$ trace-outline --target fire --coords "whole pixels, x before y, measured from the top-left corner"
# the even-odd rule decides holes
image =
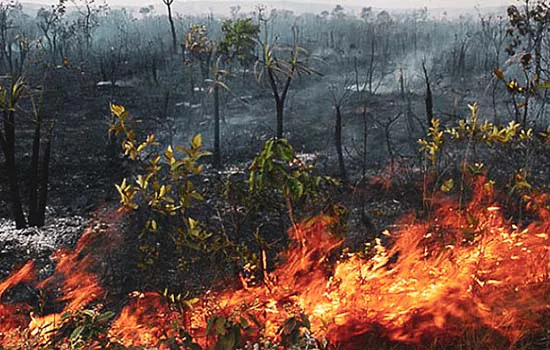
[[[82,235],[73,251],[62,249],[54,253],[52,258],[56,263],[54,273],[46,279],[36,283],[36,272],[32,261],[26,264],[0,284],[0,298],[9,289],[21,283],[32,285],[36,289],[55,296],[54,305],[64,305],[59,312],[41,315],[31,311],[31,306],[23,304],[17,305],[0,302],[0,345],[7,346],[16,346],[20,344],[23,336],[38,339],[38,345],[46,345],[50,343],[55,332],[63,326],[67,319],[64,315],[73,313],[83,308],[103,295],[104,291],[97,276],[90,270],[99,263],[98,254],[92,254],[93,245],[102,242],[100,235],[92,228],[88,228]],[[113,241],[116,235],[110,235],[109,240]],[[116,220],[115,216],[109,215],[110,220]],[[23,330],[28,330],[28,334],[22,335]],[[106,244],[102,247],[102,251],[108,248]]]
[[[2,334],[20,326],[24,326],[26,315],[29,310],[28,305],[8,305],[0,303],[0,342],[2,339]],[[12,274],[0,284],[0,300],[6,291],[13,286],[23,282],[28,282],[34,278],[34,262],[27,262],[24,266]]]
[[[187,311],[177,310],[160,294],[152,292],[132,294],[129,302],[111,324],[108,336],[111,341],[128,347],[141,346],[170,347],[161,343],[171,338],[186,338],[185,330],[206,349],[215,343],[215,335],[208,333],[208,320],[215,316],[230,320],[246,319],[252,327],[244,336],[246,340],[270,339],[281,340],[286,321],[299,315],[308,316],[311,334],[318,339],[325,339],[342,349],[364,348],[373,339],[419,346],[451,344],[462,337],[480,332],[491,340],[510,347],[527,334],[546,326],[544,316],[550,309],[548,292],[550,213],[543,204],[548,201],[547,195],[541,196],[532,209],[530,224],[518,228],[507,220],[504,211],[496,202],[491,188],[480,183],[474,190],[475,196],[463,211],[450,199],[440,199],[430,219],[420,219],[411,214],[401,220],[398,231],[385,234],[390,242],[383,245],[380,238],[366,253],[338,255],[341,239],[330,234],[331,218],[321,216],[298,225],[288,232],[294,243],[282,257],[282,262],[266,275],[263,285],[227,289],[208,293],[187,305]],[[63,311],[40,317],[29,317],[30,307],[0,303],[0,344],[10,344],[17,329],[26,327],[32,331],[47,329],[39,335],[47,340],[61,313],[81,309],[102,296],[103,291],[96,276],[89,272],[94,262],[93,253],[86,253],[94,238],[86,231],[74,252],[57,252],[57,268],[53,276],[37,284],[38,288],[50,289],[60,286],[59,300],[64,306]],[[29,263],[0,284],[0,296],[15,284],[33,282],[33,265]]]
[[[174,319],[175,315],[171,313],[162,296],[157,293],[150,292],[148,293],[133,293],[133,298],[127,306],[122,311],[117,320],[113,323],[110,335],[113,340],[125,346],[155,346],[161,340],[166,339],[172,330],[171,323]]]
[[[550,309],[548,297],[548,236],[550,225],[547,209],[540,209],[539,219],[522,229],[506,222],[500,209],[493,201],[492,190],[479,184],[476,189],[476,195],[465,211],[459,211],[456,204],[444,200],[431,221],[419,224],[412,215],[402,220],[401,230],[392,234],[394,241],[390,249],[385,248],[379,243],[374,247],[373,258],[366,260],[355,254],[344,256],[332,266],[327,258],[340,242],[328,233],[327,226],[330,222],[325,218],[318,218],[290,232],[296,244],[286,255],[286,261],[275,269],[269,278],[276,283],[255,288],[221,291],[209,299],[216,300],[218,312],[224,315],[251,315],[265,325],[265,336],[276,338],[280,327],[285,320],[299,312],[309,317],[313,334],[346,348],[356,348],[368,337],[374,335],[405,343],[421,343],[443,338],[451,342],[454,338],[464,335],[465,330],[487,330],[512,344],[521,338],[526,331],[540,328],[541,316]],[[205,329],[202,315],[207,311],[199,307],[194,312],[194,329],[200,332]]]

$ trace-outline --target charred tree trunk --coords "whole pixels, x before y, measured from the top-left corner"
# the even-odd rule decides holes
[[[284,132],[284,126],[283,128],[284,120],[284,101],[279,98],[277,99],[276,100],[276,116],[277,120],[276,131],[276,137],[279,138],[283,138]]]
[[[339,170],[340,175],[341,179],[346,179],[346,172],[343,154],[342,145],[342,117],[341,110],[340,106],[336,106],[336,115],[335,138],[335,145],[338,158]]]
[[[35,123],[35,128],[33,140],[32,154],[31,159],[30,178],[29,209],[29,224],[32,226],[38,226],[37,213],[38,206],[39,170],[40,139],[41,127],[41,123],[40,116],[37,112]]]
[[[44,155],[40,172],[40,183],[38,195],[38,204],[36,216],[37,224],[38,227],[44,226],[45,222],[45,214],[48,195],[49,172],[49,168],[51,157],[51,153],[53,138],[53,134],[54,124],[50,128],[47,142],[45,146]]]
[[[168,18],[170,25],[171,32],[172,38],[172,53],[175,54],[177,53],[177,39],[174,21],[173,19],[171,5],[172,5],[174,0],[163,0],[164,3],[167,7],[168,14]]]
[[[374,30],[372,30],[371,33],[371,45],[370,58],[368,72],[368,81],[369,93],[372,94],[373,92],[373,86],[374,72],[375,68],[374,65],[375,61],[376,43],[376,39]]]
[[[537,36],[536,34],[537,41],[536,41],[534,46],[535,60],[535,76],[537,80],[541,78],[542,68],[541,61],[542,63],[542,44],[544,28],[541,23],[540,25],[539,23],[539,27],[537,30]]]
[[[432,126],[432,122],[434,118],[433,109],[433,99],[429,77],[427,71],[425,64],[423,61],[422,66],[425,80],[426,88],[425,103],[427,119],[428,124],[428,128]]]
[[[291,67],[293,68],[287,77],[281,93],[279,95],[279,89],[275,75],[272,68],[268,68],[267,71],[270,85],[272,89],[273,94],[276,104],[276,138],[283,138],[284,132],[284,108],[285,102],[289,89],[292,78],[294,73],[295,67]]]
[[[4,153],[5,159],[6,171],[8,178],[10,195],[12,203],[12,211],[13,219],[15,220],[17,229],[21,229],[27,226],[27,222],[24,214],[20,192],[18,173],[18,168],[15,156],[15,127],[14,112],[6,108],[3,113],[4,134],[0,138],[0,144]]]

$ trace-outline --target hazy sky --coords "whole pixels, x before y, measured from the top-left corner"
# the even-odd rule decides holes
[[[515,1],[513,0],[368,0],[364,1],[358,0],[342,0],[338,1],[316,0],[287,0],[290,2],[299,2],[304,3],[311,2],[333,4],[340,4],[345,7],[347,4],[355,6],[371,6],[379,8],[414,8],[426,6],[430,8],[471,8],[475,6],[486,7],[505,6]],[[111,5],[126,5],[141,6],[151,4],[162,4],[161,0],[106,0]],[[52,4],[58,2],[55,0],[22,0],[21,2],[48,4]],[[245,0],[237,2],[244,2],[261,3],[261,0]],[[193,2],[193,0],[174,0],[177,2],[183,3],[188,2]],[[228,4],[236,1],[226,0]],[[209,0],[200,0],[204,2]],[[221,0],[214,0],[218,2]]]

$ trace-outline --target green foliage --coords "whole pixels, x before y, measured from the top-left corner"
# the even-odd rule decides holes
[[[141,174],[136,174],[134,183],[129,183],[125,178],[121,184],[116,186],[120,196],[122,206],[127,209],[136,210],[144,206],[153,214],[164,216],[178,216],[185,217],[186,225],[191,231],[196,228],[196,222],[191,218],[186,217],[186,211],[196,201],[202,201],[203,197],[196,189],[192,181],[192,177],[201,173],[204,166],[198,164],[198,160],[210,153],[202,151],[202,139],[200,135],[195,135],[189,147],[176,146],[176,151],[169,145],[163,153],[154,147],[159,145],[155,140],[155,135],[149,135],[144,142],[138,142],[134,131],[127,128],[127,120],[129,113],[121,106],[112,105],[111,110],[115,118],[115,122],[111,127],[110,131],[117,135],[124,133],[125,138],[122,143],[123,152],[132,160],[138,160],[143,162]],[[147,222],[147,229],[155,233],[158,229],[158,224],[153,218]],[[179,156],[178,152],[184,156]]]
[[[288,318],[280,328],[278,332],[281,337],[281,345],[287,348],[292,346],[301,345],[300,343],[302,339],[303,333],[303,329],[311,330],[311,325],[307,316],[302,314]]]
[[[214,316],[208,320],[206,332],[208,336],[213,336],[217,339],[214,348],[216,350],[235,349],[243,346],[243,333],[251,329],[249,322],[243,316],[236,317],[235,319],[218,316]]]
[[[279,75],[283,77],[283,81],[289,81],[296,75],[309,75],[314,74],[321,75],[321,73],[312,68],[306,60],[308,52],[296,41],[293,46],[285,48],[268,43],[266,38],[265,42],[261,42],[262,52],[262,57],[257,61],[255,67],[256,75],[258,82],[262,79],[264,72],[267,72],[270,81],[278,81],[278,79],[271,78],[272,76]],[[290,52],[289,58],[285,59],[278,57],[277,51]],[[288,88],[283,88],[288,84],[285,82],[285,85],[281,87],[276,87],[283,90],[282,93]],[[295,34],[297,37],[298,33]]]
[[[58,332],[58,337],[65,339],[69,344],[71,349],[83,349],[88,348],[92,342],[97,347],[105,348],[109,342],[107,335],[111,319],[114,317],[114,313],[110,311],[106,312],[102,312],[100,306],[94,309],[84,310],[80,310],[74,313],[67,313],[62,316],[63,327]]]
[[[111,110],[114,120],[109,132],[117,136],[122,135],[122,150],[129,159],[136,161],[138,170],[133,174],[133,180],[124,179],[116,188],[120,196],[121,209],[132,211],[140,210],[147,218],[143,232],[155,233],[161,231],[169,233],[175,242],[187,241],[192,242],[203,242],[211,236],[201,228],[200,223],[189,215],[187,211],[196,203],[202,201],[203,197],[196,188],[192,178],[202,173],[203,167],[198,161],[209,153],[202,150],[202,139],[199,134],[194,137],[189,147],[176,146],[174,150],[170,145],[163,151],[155,140],[155,135],[148,135],[143,142],[138,141],[135,131],[130,128],[131,120],[128,113],[123,106],[111,105]],[[151,258],[147,260],[146,265],[153,264],[158,252],[152,247],[146,245],[141,248]]]
[[[253,161],[250,167],[249,188],[249,193],[256,193],[268,189],[274,189],[280,191],[287,197],[296,200],[306,197],[311,198],[315,198],[319,193],[321,182],[338,183],[334,179],[327,177],[314,175],[314,166],[306,163],[299,158],[294,149],[286,139],[277,139],[268,139],[260,153]]]
[[[0,87],[0,109],[15,112],[16,108],[24,93],[26,89],[26,86],[24,81],[21,77],[12,84],[10,89],[5,89],[4,87]]]
[[[446,129],[445,133],[450,136],[452,140],[459,141],[471,141],[475,143],[484,144],[488,146],[495,147],[501,145],[514,145],[516,146],[525,141],[532,140],[532,129],[522,129],[518,123],[512,121],[507,126],[498,126],[488,121],[480,122],[477,103],[469,106],[471,113],[470,120],[460,120],[458,127]]]
[[[193,338],[190,334],[177,324],[172,325],[173,330],[173,334],[160,341],[159,346],[162,346],[162,348],[175,349],[196,350],[200,350],[202,349],[198,343],[194,342]]]
[[[507,126],[500,126],[488,121],[480,122],[478,104],[469,105],[471,113],[470,119],[460,120],[458,126],[441,130],[440,120],[434,119],[428,133],[428,138],[419,140],[420,149],[435,168],[438,156],[442,151],[445,145],[453,142],[468,142],[472,144],[483,145],[492,148],[501,147],[506,147],[516,151],[525,149],[536,142],[540,139],[545,143],[547,135],[544,131],[539,134],[540,138],[536,138],[532,129],[526,129],[516,122],[512,121]]]
[[[174,318],[171,323],[171,331],[163,337],[162,336],[159,345],[163,346],[162,348],[167,347],[170,349],[177,349],[200,350],[201,348],[198,344],[194,342],[193,338],[180,323],[183,323]],[[177,293],[179,294],[169,293],[166,288],[162,294],[170,308],[177,311],[177,313],[183,317],[185,317],[186,313],[198,302],[197,298],[188,299],[189,294],[185,294]]]
[[[420,151],[424,153],[426,160],[430,162],[432,174],[436,176],[433,185],[434,192],[438,190],[444,193],[450,193],[458,189],[462,193],[466,189],[464,182],[466,178],[472,179],[478,177],[487,176],[490,170],[483,161],[487,156],[492,154],[512,160],[516,159],[520,162],[514,165],[510,164],[508,169],[509,177],[508,186],[510,198],[523,199],[525,203],[529,202],[532,192],[538,190],[528,181],[534,155],[545,150],[549,142],[550,128],[544,131],[536,133],[533,129],[524,127],[514,120],[505,125],[498,125],[488,121],[483,121],[479,114],[479,109],[477,103],[469,106],[471,113],[468,119],[460,120],[457,126],[450,127],[442,130],[439,119],[434,119],[427,138],[418,141],[420,145]],[[460,181],[453,179],[452,174],[446,175],[456,163],[460,164],[458,171],[461,175]],[[485,184],[485,189],[490,190],[494,184],[494,180],[488,180]],[[498,173],[502,174],[503,166],[497,165]]]
[[[256,43],[259,37],[260,30],[260,26],[254,23],[251,17],[245,19],[227,20],[222,23],[222,31],[224,34],[224,38],[220,41],[218,49],[221,54],[227,57],[228,61],[238,60],[243,67],[256,60],[255,53]]]
[[[440,119],[432,119],[431,122],[432,124],[429,128],[428,135],[427,133],[428,138],[419,140],[418,142],[421,146],[420,151],[425,153],[427,158],[429,159],[434,169],[437,165],[438,154],[441,150],[443,143],[443,131],[440,130]]]

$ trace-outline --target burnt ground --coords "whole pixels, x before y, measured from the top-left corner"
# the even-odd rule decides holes
[[[74,245],[79,232],[86,226],[106,224],[96,214],[98,210],[116,211],[118,200],[114,185],[127,175],[125,162],[111,146],[107,133],[109,119],[109,101],[125,105],[132,115],[140,119],[139,131],[158,134],[164,143],[186,144],[194,134],[202,133],[207,149],[211,142],[212,118],[210,96],[200,90],[192,92],[174,75],[166,74],[159,79],[168,83],[156,85],[144,78],[136,84],[118,88],[98,88],[92,78],[70,71],[62,70],[55,73],[45,95],[52,103],[45,108],[45,114],[56,117],[56,124],[50,186],[47,227],[40,230],[15,231],[8,220],[6,180],[0,167],[0,219],[0,237],[12,235],[3,242],[0,263],[0,277],[5,276],[13,267],[30,258],[37,258],[47,272],[53,264],[47,257],[55,248]],[[352,93],[343,108],[344,120],[344,141],[350,179],[347,185],[332,194],[350,209],[348,246],[356,249],[388,227],[410,209],[420,209],[420,192],[417,186],[420,168],[417,139],[424,136],[425,128],[421,123],[425,119],[423,86],[414,75],[410,87],[411,111],[414,116],[412,127],[403,116],[391,127],[390,142],[401,170],[398,177],[384,173],[388,159],[387,140],[382,126],[387,119],[403,112],[406,104],[398,92],[396,76],[388,75],[375,95],[367,95],[368,137],[367,178],[385,174],[401,184],[389,190],[377,183],[362,180],[360,155],[363,125],[363,106],[357,93]],[[223,160],[230,174],[245,170],[266,139],[274,135],[274,104],[268,88],[260,86],[250,77],[245,81],[235,76],[231,93],[224,93],[222,111],[225,121],[222,125],[222,140]],[[322,174],[336,175],[336,157],[333,144],[334,112],[327,92],[331,84],[343,86],[346,75],[334,73],[323,77],[303,77],[293,83],[286,114],[286,136],[299,152],[316,154],[318,168]],[[124,294],[136,288],[160,288],[167,284],[174,288],[187,290],[208,287],[214,280],[232,272],[231,268],[207,272],[201,269],[183,274],[172,268],[162,271],[156,279],[140,278],[132,262],[136,252],[123,248],[115,260],[121,269],[111,273],[112,289]],[[455,82],[439,82],[434,86],[435,110],[443,125],[458,117],[467,117],[467,104],[476,100],[476,91],[482,91],[489,78],[482,78],[459,90],[451,89]],[[32,125],[31,119],[22,112],[18,132],[18,146],[21,163],[20,173],[24,175],[29,162]],[[279,250],[286,241],[281,239],[281,225],[274,225],[266,235],[270,241],[279,242]],[[208,188],[220,178],[207,167],[206,176],[212,181],[202,183],[203,190],[214,196],[219,192]],[[45,244],[38,243],[31,249],[21,243],[27,236],[39,242],[46,236]],[[129,246],[136,235],[135,229],[126,227]],[[481,95],[482,106],[489,105],[488,97]],[[206,211],[199,215],[206,220],[213,212]]]

